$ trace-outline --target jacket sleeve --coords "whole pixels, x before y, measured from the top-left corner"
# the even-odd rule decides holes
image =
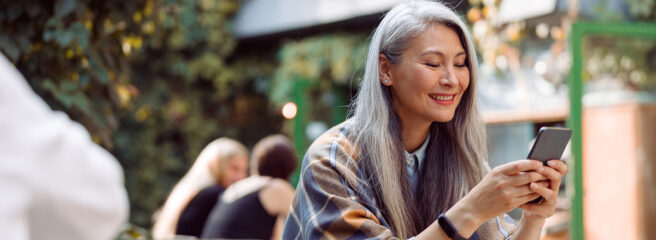
[[[69,119],[65,114],[52,111],[44,101],[32,91],[25,80],[6,58],[0,54],[0,115],[0,174],[0,231],[3,239],[81,239],[96,240],[113,238],[128,216],[128,205],[127,196],[123,183],[122,169],[114,157],[93,142],[84,128],[79,124]]]
[[[358,181],[354,161],[343,149],[340,145],[333,142],[332,144],[325,144],[313,147],[309,149],[304,159],[301,171],[301,178],[296,190],[285,226],[282,239],[395,239],[392,231],[382,224],[373,212],[377,210],[364,207],[372,205],[361,200],[356,193]]]

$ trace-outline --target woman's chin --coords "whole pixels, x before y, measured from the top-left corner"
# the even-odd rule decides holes
[[[441,115],[434,116],[433,119],[434,122],[441,122],[443,123],[448,122],[452,120],[454,116],[454,114],[439,114]]]

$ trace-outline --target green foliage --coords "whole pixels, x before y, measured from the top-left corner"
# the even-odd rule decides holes
[[[317,91],[321,93],[330,92],[336,85],[344,86],[361,74],[364,68],[364,63],[367,50],[367,36],[363,34],[352,34],[343,33],[339,34],[327,34],[310,37],[296,41],[285,42],[278,53],[280,64],[274,74],[270,97],[271,101],[280,105],[291,100],[294,81],[309,81],[310,91]]]
[[[126,183],[131,203],[131,222],[146,228],[150,226],[150,216],[162,203],[173,186],[187,170],[204,145],[216,137],[225,136],[237,138],[249,146],[266,134],[278,132],[282,123],[279,112],[270,110],[264,86],[275,67],[273,62],[250,56],[232,56],[236,41],[230,34],[228,19],[238,8],[239,0],[187,0],[101,1],[97,0],[17,1],[2,0],[0,4],[0,48],[16,65],[32,86],[53,108],[64,111],[87,128],[95,141],[111,151],[119,160],[125,169]]]
[[[618,37],[602,36],[587,36],[583,42],[583,53],[585,63],[582,74],[583,80],[592,86],[596,85],[611,84],[607,80],[611,79],[614,85],[609,85],[617,90],[621,89],[635,91],[639,91],[656,92],[656,71],[653,60],[656,56],[656,39]]]
[[[275,71],[271,85],[267,86],[270,101],[278,106],[291,101],[295,102],[298,107],[298,113],[293,121],[286,121],[283,131],[292,134],[295,145],[299,153],[299,158],[302,159],[305,149],[313,139],[309,139],[307,134],[309,123],[315,124],[321,122],[327,127],[345,120],[348,97],[352,95],[350,91],[356,89],[359,77],[363,74],[365,58],[368,47],[366,33],[330,33],[305,38],[298,40],[291,40],[283,43],[278,53],[278,57],[280,64]],[[298,183],[298,170],[292,177],[293,184]]]
[[[114,238],[114,240],[143,240],[152,239],[152,237],[149,231],[143,228],[136,226],[132,224],[126,224],[121,228],[119,235]]]
[[[656,19],[656,0],[627,0],[628,5],[630,14],[638,19],[643,20],[652,20]]]

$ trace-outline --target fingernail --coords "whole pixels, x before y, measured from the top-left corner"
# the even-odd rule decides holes
[[[549,160],[548,165],[554,167],[556,165],[556,161],[555,163],[552,159],[552,161],[550,161]]]

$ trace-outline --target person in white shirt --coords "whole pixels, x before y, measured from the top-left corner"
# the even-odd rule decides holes
[[[0,55],[0,239],[15,240],[33,239],[66,240],[102,240],[113,239],[128,216],[128,203],[127,194],[123,184],[123,172],[116,159],[109,153],[94,143],[85,129],[79,124],[69,119],[66,114],[54,111],[33,91],[19,72],[4,56]]]

